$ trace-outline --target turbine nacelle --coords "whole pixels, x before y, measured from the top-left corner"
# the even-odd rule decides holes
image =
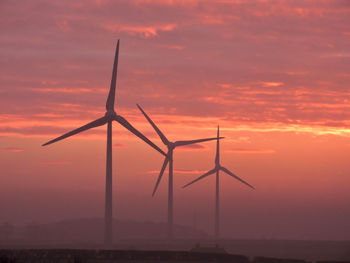
[[[171,151],[174,149],[175,149],[176,145],[177,147],[176,143],[172,142],[169,142],[167,145],[167,146],[170,152]]]
[[[107,121],[112,121],[116,119],[117,118],[117,114],[116,113],[114,110],[109,110],[105,113],[105,117]]]

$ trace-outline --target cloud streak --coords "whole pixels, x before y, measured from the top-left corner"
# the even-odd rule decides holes
[[[194,170],[178,169],[174,169],[174,174],[184,174],[182,175],[191,174],[189,175],[196,174],[203,174],[208,171],[200,170]],[[155,170],[151,170],[146,172],[148,174],[159,174],[159,171]]]
[[[158,37],[161,31],[162,32],[172,31],[178,26],[175,24],[165,24],[167,25],[146,26],[130,26],[110,25],[103,25],[102,27],[110,31],[114,32],[121,31],[121,32],[125,32],[131,35],[137,35],[146,38],[146,39],[154,37]]]
[[[0,148],[0,150],[10,152],[23,152],[24,150],[23,148],[15,147],[4,147]]]
[[[251,148],[234,148],[236,149],[231,149],[225,150],[226,153],[233,154],[274,154],[275,152],[275,150],[269,149]]]

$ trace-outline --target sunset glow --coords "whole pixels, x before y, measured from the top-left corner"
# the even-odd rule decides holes
[[[224,237],[240,238],[325,239],[349,239],[350,201],[350,2],[325,0],[280,1],[266,0],[243,1],[239,0],[148,0],[8,1],[0,2],[0,56],[0,212],[0,223],[7,221],[19,224],[34,222],[50,222],[67,218],[102,217],[104,201],[106,126],[96,128],[44,148],[41,144],[104,115],[116,42],[120,38],[120,50],[116,97],[116,111],[161,148],[166,150],[158,136],[136,107],[139,103],[171,141],[216,136],[216,128],[220,125],[222,164],[257,188],[253,191],[224,174],[222,178],[222,232]],[[162,156],[116,123],[113,127],[113,207],[115,217],[121,219],[166,221],[167,171],[155,197],[150,197],[163,160]],[[174,153],[174,184],[175,220],[177,224],[192,225],[194,212],[198,215],[198,227],[212,234],[214,200],[214,178],[209,177],[187,189],[181,187],[210,169],[214,164],[215,141],[176,149]]]

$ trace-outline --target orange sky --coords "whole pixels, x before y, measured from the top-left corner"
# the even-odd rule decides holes
[[[103,215],[104,201],[106,128],[98,128],[42,149],[42,143],[103,115],[110,81],[116,40],[121,38],[116,106],[116,110],[164,150],[163,144],[135,106],[139,103],[171,141],[216,136],[216,125],[220,124],[222,135],[226,137],[221,146],[222,164],[257,188],[253,191],[223,173],[222,180],[222,221],[223,235],[229,237],[327,239],[349,239],[350,204],[349,200],[350,170],[349,162],[350,150],[350,49],[350,5],[348,1],[298,1],[182,0],[80,1],[5,1],[0,2],[0,68],[0,222],[9,221],[16,223],[46,222],[69,218]],[[165,176],[156,196],[151,198],[154,183],[163,160],[162,156],[115,123],[113,128],[114,156],[114,213],[117,218],[128,219],[166,221],[167,180]],[[209,142],[175,151],[175,219],[177,223],[192,225],[194,212],[199,217],[198,226],[207,231],[212,232],[214,204],[214,176],[210,177],[184,190],[181,186],[213,167],[215,143]]]

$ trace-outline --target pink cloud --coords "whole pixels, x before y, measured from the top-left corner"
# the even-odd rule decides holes
[[[159,36],[159,32],[163,32],[172,31],[178,26],[175,24],[164,24],[166,25],[145,26],[134,26],[114,25],[103,25],[102,27],[110,31],[114,32],[121,31],[121,32],[125,32],[131,35],[138,35],[147,39],[148,38],[155,37]]]
[[[293,75],[291,76],[300,75],[305,75],[310,73],[306,71],[297,72],[291,71],[287,72],[285,72],[289,75]]]
[[[275,152],[275,150],[269,149],[250,148],[249,148],[237,148],[233,149],[230,149],[225,151],[226,153],[239,154],[274,154]]]
[[[2,147],[4,148],[0,148],[1,150],[11,152],[21,152],[25,150],[23,148],[13,147]]]
[[[191,145],[182,146],[177,148],[177,150],[182,151],[204,151],[208,148],[206,147],[201,144],[189,144]]]
[[[50,165],[66,165],[71,163],[67,161],[58,161],[48,160],[46,161],[38,161],[34,162],[37,164]]]
[[[180,6],[188,8],[191,7],[197,6],[200,1],[201,0],[132,0],[133,3],[137,5],[142,5],[149,4],[156,5],[175,6]]]
[[[178,50],[178,51],[186,49],[185,48],[185,46],[179,45],[157,45],[158,47],[163,48],[169,49],[172,50]]]
[[[203,174],[208,171],[202,170],[192,170],[178,169],[174,169],[174,174]],[[159,174],[160,171],[156,170],[152,170],[145,173],[149,174]]]
[[[241,17],[232,15],[212,14],[208,13],[197,14],[197,18],[201,24],[212,25],[223,25],[232,21],[239,21]]]
[[[98,6],[103,6],[107,4],[108,2],[109,4],[109,0],[94,0],[94,1],[97,7]]]
[[[121,143],[114,143],[113,146],[113,148],[126,148],[126,145],[125,145]]]
[[[283,83],[281,82],[262,82],[262,85],[265,87],[278,87],[283,85]]]
[[[37,92],[48,93],[107,93],[105,92],[109,89],[101,89],[83,88],[63,88],[57,87],[55,88],[33,88],[32,90]]]
[[[72,30],[72,29],[69,25],[68,20],[63,20],[61,21],[57,21],[56,24],[59,29],[60,30],[64,32],[68,32]]]

